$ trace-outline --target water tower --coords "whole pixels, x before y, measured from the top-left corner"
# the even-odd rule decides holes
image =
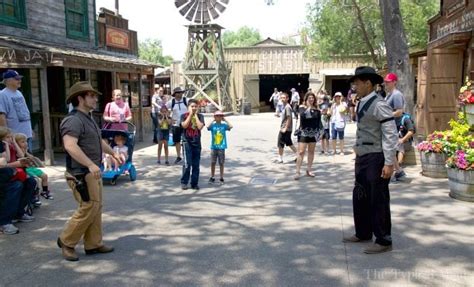
[[[186,88],[196,91],[192,98],[203,96],[208,100],[218,109],[226,111],[232,111],[234,105],[229,93],[229,81],[230,69],[225,62],[221,35],[222,27],[216,24],[208,23],[220,16],[224,11],[230,0],[175,0],[175,5],[183,16],[192,23],[188,26],[188,41],[186,55],[183,65],[183,76],[186,81]],[[215,91],[217,95],[217,102],[213,99],[212,95]]]

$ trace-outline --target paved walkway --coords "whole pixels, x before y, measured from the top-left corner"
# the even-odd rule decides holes
[[[65,262],[54,242],[74,209],[75,205],[62,177],[63,166],[48,167],[56,200],[45,202],[35,213],[37,220],[32,223],[20,223],[21,234],[11,236],[0,235],[0,286],[292,286],[474,286],[474,204],[454,200],[449,197],[447,180],[421,177],[417,165],[407,169],[414,181],[391,186],[394,251],[377,255],[366,255],[361,252],[367,244],[343,244],[341,237],[353,233],[351,193],[353,182],[353,154],[330,156],[317,156],[315,166],[316,178],[303,177],[298,183],[293,180],[294,164],[272,164],[276,153],[275,142],[279,121],[270,114],[253,115],[228,117],[236,127],[229,135],[229,149],[227,154],[226,181],[225,186],[208,186],[207,181],[209,174],[209,133],[204,131],[200,191],[187,190],[183,192],[179,187],[180,166],[158,166],[155,162],[156,146],[141,143],[137,145],[134,161],[138,169],[139,179],[132,183],[126,177],[119,179],[117,186],[105,186],[104,226],[105,240],[117,249],[114,253],[95,256],[85,256],[81,246],[76,247],[80,257],[80,262]],[[348,125],[348,143],[354,139],[354,125]]]

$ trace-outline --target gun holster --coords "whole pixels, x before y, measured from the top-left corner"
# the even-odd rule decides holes
[[[73,180],[75,184],[75,188],[78,193],[80,194],[82,201],[86,202],[90,201],[90,197],[89,195],[87,183],[85,179],[87,173],[85,174],[79,174],[74,176],[70,174],[66,175],[67,180]]]

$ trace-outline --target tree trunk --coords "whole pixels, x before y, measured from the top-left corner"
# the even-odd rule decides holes
[[[414,102],[414,79],[409,58],[409,53],[406,36],[403,25],[399,4],[399,0],[379,0],[383,25],[384,37],[386,48],[388,71],[397,74],[398,78],[397,88],[404,94],[407,103],[405,111],[413,114]]]

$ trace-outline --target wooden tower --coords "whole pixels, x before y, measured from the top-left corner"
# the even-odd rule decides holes
[[[231,98],[229,94],[229,82],[230,68],[225,63],[222,40],[221,39],[222,27],[216,24],[208,24],[212,19],[216,19],[224,10],[230,0],[176,0],[175,4],[181,14],[187,19],[196,23],[188,26],[188,42],[185,60],[183,64],[183,70],[182,74],[186,82],[186,88],[194,91],[192,98],[203,96],[214,106],[218,109],[224,111],[232,111],[234,106]],[[213,94],[217,95],[217,100],[213,100]]]

